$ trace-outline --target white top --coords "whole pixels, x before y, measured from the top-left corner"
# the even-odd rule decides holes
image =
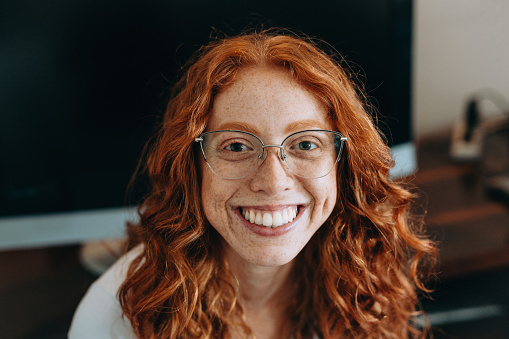
[[[129,321],[123,317],[121,307],[117,296],[120,286],[126,278],[127,271],[131,263],[140,253],[142,247],[140,246],[128,252],[118,260],[96,281],[92,284],[84,297],[81,301],[74,315],[70,330],[68,336],[69,339],[100,339],[104,338],[127,339],[135,339],[136,337]]]
[[[118,290],[126,277],[128,269],[131,263],[140,253],[142,249],[142,245],[134,248],[119,259],[96,281],[92,284],[79,305],[74,315],[68,335],[68,339],[105,339],[109,338],[120,339],[137,339],[129,321],[122,316],[122,312],[118,297]],[[320,338],[314,334],[313,339]]]

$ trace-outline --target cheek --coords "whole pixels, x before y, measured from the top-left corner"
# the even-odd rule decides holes
[[[338,192],[337,182],[336,177],[336,173],[334,172],[325,177],[326,180],[322,181],[315,189],[315,198],[318,205],[320,205],[316,207],[322,209],[323,217],[326,220],[330,215],[336,204]]]
[[[331,174],[329,182],[327,185],[327,187],[329,194],[329,199],[333,206],[336,204],[338,192],[339,190],[338,184],[336,170],[335,172]]]
[[[227,203],[231,196],[230,187],[222,180],[206,169],[204,169],[202,177],[201,190],[202,206],[205,216],[211,225],[215,227],[224,225],[228,218],[227,207]]]
[[[201,190],[202,206],[206,217],[209,223],[211,218],[216,210],[215,203],[217,201],[217,197],[215,195],[214,183],[213,178],[211,178],[209,173],[204,169],[202,177]]]

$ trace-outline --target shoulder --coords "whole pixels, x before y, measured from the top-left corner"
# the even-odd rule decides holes
[[[125,279],[130,265],[133,261],[142,251],[142,245],[139,245],[124,255],[119,259],[96,281],[92,284],[79,305],[74,315],[69,334],[69,339],[94,338],[118,338],[126,339],[135,337],[129,321],[122,316],[122,310],[117,295],[119,288]]]

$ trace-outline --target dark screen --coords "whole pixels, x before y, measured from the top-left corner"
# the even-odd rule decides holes
[[[127,185],[136,165],[144,145],[160,119],[168,91],[180,68],[197,48],[211,38],[235,34],[247,28],[286,27],[326,41],[348,61],[351,73],[365,88],[377,113],[377,123],[391,145],[411,141],[410,113],[411,0],[313,1],[258,1],[254,2],[226,1],[67,1],[24,1],[6,0],[0,6],[0,216],[104,208],[124,205]],[[143,190],[134,194],[134,202],[142,196]]]

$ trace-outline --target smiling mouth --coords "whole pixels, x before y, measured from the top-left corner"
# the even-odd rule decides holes
[[[275,228],[286,224],[291,222],[295,219],[299,212],[298,206],[293,206],[278,210],[272,211],[264,210],[260,210],[253,208],[246,207],[244,208],[239,208],[240,214],[249,222],[260,226],[264,226],[268,228]]]

